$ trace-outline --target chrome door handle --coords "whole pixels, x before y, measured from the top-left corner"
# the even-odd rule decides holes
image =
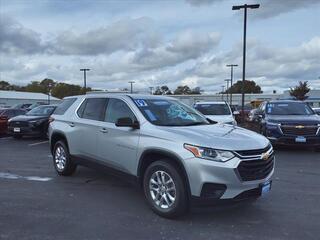
[[[70,123],[69,124],[70,127],[74,127],[76,125],[73,123],[74,122]]]
[[[101,131],[99,132],[106,133],[109,131],[107,129],[103,128],[99,130]]]

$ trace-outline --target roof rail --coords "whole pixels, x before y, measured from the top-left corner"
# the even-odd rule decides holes
[[[122,94],[120,93],[125,94],[130,92],[128,91],[120,91],[122,90],[116,91],[112,91],[103,90],[99,91],[90,91],[85,93],[88,94],[107,94],[105,93],[112,94]]]

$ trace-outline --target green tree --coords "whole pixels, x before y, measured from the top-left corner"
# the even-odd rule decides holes
[[[13,90],[11,89],[12,87],[9,83],[9,82],[4,81],[0,81],[0,90]]]
[[[51,92],[52,96],[56,97],[61,99],[67,96],[69,96],[85,94],[85,89],[78,85],[69,84],[63,83],[56,83],[54,87]],[[91,88],[87,88],[87,91],[91,91]]]
[[[175,95],[185,95],[192,94],[192,90],[186,85],[184,86],[178,86],[177,88],[174,92]]]
[[[299,84],[293,88],[290,88],[290,92],[289,90],[290,95],[294,97],[298,100],[304,100],[308,98],[307,94],[310,90],[309,86],[308,85],[308,81],[303,82],[299,81]]]
[[[165,86],[160,86],[162,87],[157,86],[155,90],[154,95],[171,95],[172,93],[168,86],[164,85]]]
[[[247,93],[263,93],[260,86],[256,84],[256,82],[255,81],[245,80],[244,87],[244,92]],[[242,80],[239,80],[231,87],[226,90],[225,93],[242,93]]]

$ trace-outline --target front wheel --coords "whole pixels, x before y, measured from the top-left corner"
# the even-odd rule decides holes
[[[180,216],[186,213],[188,209],[188,199],[187,195],[186,186],[181,175],[175,166],[165,161],[156,161],[151,164],[147,169],[145,173],[143,183],[145,196],[149,204],[154,212],[163,217],[172,218]]]
[[[22,135],[20,134],[14,134],[13,137],[15,139],[21,139],[22,137]]]
[[[75,171],[77,166],[73,162],[70,156],[68,148],[64,142],[63,141],[59,141],[54,145],[53,160],[54,166],[56,170],[59,175],[67,176],[72,175]]]

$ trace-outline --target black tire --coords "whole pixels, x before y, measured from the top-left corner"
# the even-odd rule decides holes
[[[188,210],[189,205],[186,184],[181,174],[177,168],[172,164],[168,163],[168,161],[162,160],[163,161],[158,161],[151,163],[146,170],[143,179],[143,186],[145,197],[151,208],[155,213],[163,217],[168,218],[175,218],[184,215]],[[170,193],[170,197],[171,196],[175,195],[175,201],[170,201],[172,205],[167,208],[164,208],[156,204],[156,202],[153,198],[151,192],[150,185],[150,181],[152,177],[156,176],[155,174],[161,172],[166,173],[167,180],[171,178],[174,184],[170,185],[175,187],[175,191]],[[162,200],[163,196],[160,197],[161,194],[158,195]],[[168,185],[165,186],[166,190]],[[168,197],[165,198],[168,199]]]
[[[13,137],[15,139],[21,139],[23,136],[19,134],[14,134]]]
[[[77,166],[72,160],[70,156],[68,148],[65,143],[64,141],[59,141],[54,144],[53,158],[53,162],[55,169],[59,175],[65,176],[69,176],[73,174],[75,171]],[[65,158],[65,163],[63,164],[59,164],[58,159],[58,155],[60,154],[64,154]]]

